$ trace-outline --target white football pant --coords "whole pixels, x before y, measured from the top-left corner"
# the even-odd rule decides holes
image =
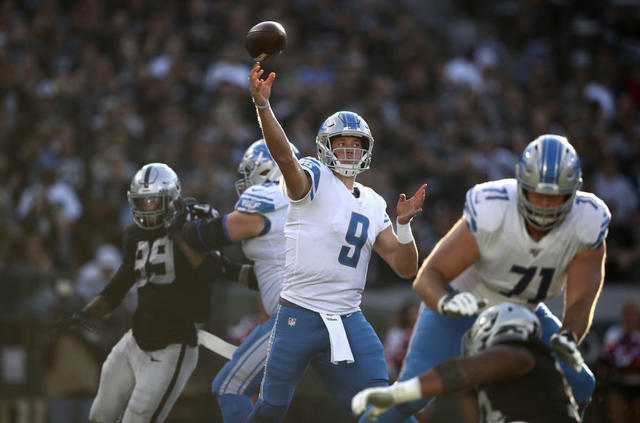
[[[197,364],[199,347],[180,344],[172,344],[163,349],[154,351],[143,351],[137,344],[130,329],[114,347],[103,364],[98,391],[91,408],[90,419],[91,423],[115,423],[122,415],[122,423],[159,423],[165,420]]]

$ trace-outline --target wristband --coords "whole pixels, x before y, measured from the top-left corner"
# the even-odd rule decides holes
[[[411,229],[410,223],[400,224],[396,218],[397,233],[397,237],[398,241],[402,244],[407,244],[412,243],[414,239]]]
[[[260,105],[254,102],[255,107],[262,110],[263,109],[265,109],[269,108],[270,104],[268,99],[264,105]]]
[[[438,313],[443,314],[444,314],[443,309],[444,303],[448,301],[453,297],[459,293],[459,291],[454,289],[452,289],[449,293],[441,297],[438,301],[437,305],[437,309]]]
[[[420,382],[419,377],[415,377],[406,381],[400,382],[395,383],[390,387],[392,391],[392,395],[396,403],[402,402],[406,402],[416,400],[422,398],[422,391]]]

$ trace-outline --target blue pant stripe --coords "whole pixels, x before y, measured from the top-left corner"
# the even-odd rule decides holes
[[[268,364],[271,353],[273,342],[278,325],[279,316],[282,307],[279,304],[276,309],[274,325],[270,334],[266,357],[265,356],[264,371],[266,375],[266,373]],[[265,379],[264,377],[260,384],[259,399],[263,399],[263,394]]]

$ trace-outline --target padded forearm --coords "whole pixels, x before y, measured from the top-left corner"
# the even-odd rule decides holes
[[[182,237],[189,246],[199,251],[209,252],[213,250],[219,250],[223,247],[231,244],[224,228],[224,217],[212,218],[214,219],[199,220],[188,222],[183,226],[182,233]]]

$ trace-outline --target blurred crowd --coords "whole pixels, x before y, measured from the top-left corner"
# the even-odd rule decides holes
[[[477,182],[513,176],[516,159],[528,141],[543,133],[566,134],[581,156],[585,189],[605,199],[613,214],[608,241],[607,283],[635,283],[640,272],[640,0],[502,0],[498,1],[378,0],[249,0],[240,2],[231,0],[5,0],[0,3],[0,318],[26,318],[45,322],[65,304],[80,303],[100,290],[118,263],[123,230],[131,221],[125,193],[133,173],[146,162],[167,162],[181,177],[184,192],[225,212],[234,206],[238,163],[246,147],[260,135],[246,80],[252,61],[243,45],[247,29],[263,20],[278,20],[287,30],[288,44],[283,54],[269,59],[262,65],[279,76],[271,103],[291,140],[306,155],[315,155],[315,134],[322,120],[339,109],[358,111],[370,124],[375,140],[372,168],[358,179],[383,194],[392,212],[398,195],[428,183],[424,213],[413,221],[414,232],[422,259],[462,212],[465,191]],[[372,264],[369,285],[374,288],[396,281],[381,262]],[[11,343],[9,332],[3,332],[1,343]]]

